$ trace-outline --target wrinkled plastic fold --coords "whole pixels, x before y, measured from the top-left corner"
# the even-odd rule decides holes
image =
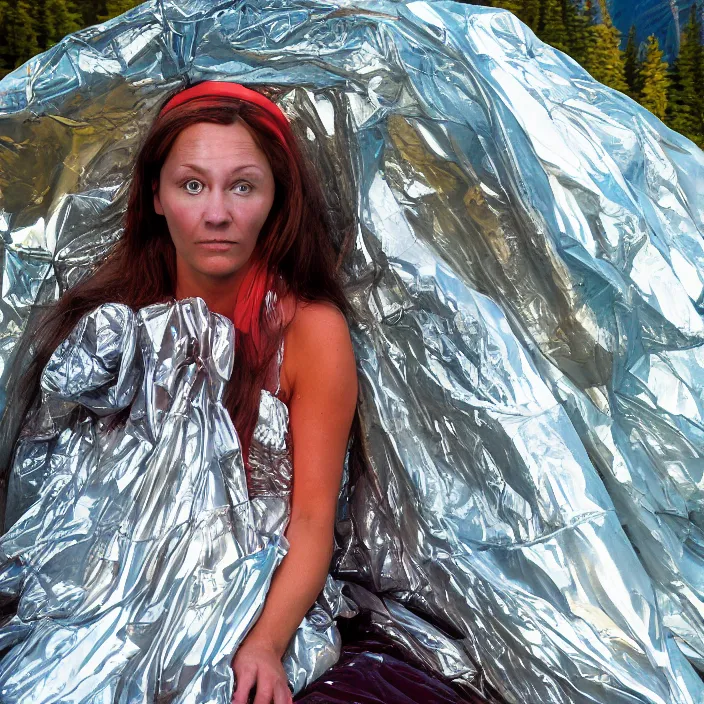
[[[259,611],[274,571],[285,553],[285,539],[270,539],[254,520],[238,438],[220,399],[233,362],[234,337],[231,323],[208,313],[202,299],[188,299],[171,305],[155,304],[135,314],[126,306],[108,303],[86,316],[50,359],[41,378],[42,404],[19,443],[11,477],[10,504],[15,510],[22,501],[29,504],[0,542],[0,592],[20,598],[16,615],[0,629],[0,647],[14,646],[0,663],[0,690],[3,702],[50,701],[87,701],[98,694],[110,701],[153,701],[176,693],[184,702],[207,694],[207,701],[230,702],[232,687],[231,657]],[[104,418],[129,406],[129,419],[116,428]]]
[[[366,614],[369,631],[390,638],[406,656],[462,688],[514,703],[693,704],[704,700],[698,668],[704,669],[703,471],[704,154],[630,99],[597,83],[571,59],[543,44],[507,11],[448,2],[219,2],[158,0],[64,40],[0,81],[0,231],[3,235],[0,379],[7,380],[18,341],[42,304],[53,300],[90,270],[119,236],[131,161],[162,102],[176,89],[199,79],[229,79],[263,89],[280,104],[323,181],[335,227],[356,222],[356,243],[346,256],[346,286],[357,315],[353,330],[371,472],[351,479],[341,494],[332,577],[288,649],[286,671],[296,689],[323,673],[340,654],[336,618]],[[169,632],[156,590],[148,616],[126,601],[107,613],[113,638],[101,652],[119,677],[86,680],[65,702],[87,702],[100,688],[126,682],[122,702],[141,701],[132,691],[146,681],[189,702],[211,702],[233,684],[224,664],[265,599],[266,585],[281,556],[293,468],[279,433],[260,457],[259,498],[240,484],[237,437],[216,399],[231,355],[227,325],[192,301],[130,312],[108,304],[83,325],[44,374],[47,411],[25,430],[13,466],[1,588],[17,592],[22,607],[1,638],[16,643],[0,663],[0,699],[24,695],[39,704],[63,655],[49,658],[46,642],[60,643],[70,661],[83,641],[45,630],[103,601],[101,586],[153,561],[145,551],[169,520],[193,553],[193,570],[175,582],[194,594],[173,599],[173,617],[219,634],[202,646],[188,626]],[[137,341],[157,336],[156,320],[166,321],[174,339],[211,341],[208,380],[167,375],[157,403],[147,397],[150,367],[186,349],[177,345],[139,358]],[[188,396],[219,410],[191,436],[199,451],[179,440],[194,416],[168,413]],[[228,571],[200,573],[198,526],[211,526],[208,540],[220,540]],[[128,407],[136,432],[113,447],[103,426],[113,409]],[[265,395],[260,412],[261,439],[287,423],[286,407]],[[143,508],[120,518],[100,507],[117,491],[134,491]],[[144,543],[97,541],[100,551],[85,551],[89,537],[127,525]],[[81,348],[81,336],[104,323],[125,344]],[[174,461],[146,483],[138,468],[162,451]],[[179,500],[178,481],[203,482],[185,503]],[[85,501],[62,500],[60,492],[85,492]],[[62,372],[61,353],[75,355],[75,363]],[[130,352],[147,366],[120,365]],[[201,310],[195,329],[180,323]],[[94,488],[89,477],[111,477]],[[261,501],[269,491],[273,515]],[[66,550],[72,562],[52,560]],[[188,612],[202,598],[204,612]],[[49,451],[63,460],[45,464]]]

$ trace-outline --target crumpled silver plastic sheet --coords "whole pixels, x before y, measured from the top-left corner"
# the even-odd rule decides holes
[[[704,701],[704,688],[694,667],[704,668],[703,473],[703,308],[704,154],[631,100],[595,82],[575,62],[545,45],[506,11],[445,2],[318,2],[295,0],[251,3],[160,0],[67,39],[0,81],[0,228],[3,234],[2,379],[36,303],[54,299],[102,257],[119,234],[130,162],[162,101],[188,80],[229,79],[272,90],[324,180],[335,221],[358,217],[357,241],[347,263],[347,287],[358,315],[354,332],[372,473],[354,478],[341,500],[334,579],[317,604],[317,638],[338,614],[363,612],[413,658],[462,685],[514,703],[691,703]],[[294,639],[288,671],[293,683],[317,673],[315,652]]]
[[[0,629],[0,649],[12,647],[0,663],[0,696],[5,703],[72,701],[148,702],[162,699],[229,703],[234,683],[230,659],[258,613],[273,573],[286,551],[285,538],[275,539],[254,519],[238,437],[220,400],[233,362],[233,325],[208,312],[202,299],[187,299],[174,304],[155,304],[135,313],[123,305],[106,303],[85,318],[55,352],[42,375],[43,404],[19,443],[10,492],[13,510],[22,514],[0,541],[0,592],[21,596],[16,615]],[[110,417],[129,406],[129,417],[123,426],[111,428]]]
[[[239,439],[221,399],[234,359],[234,330],[230,320],[209,312],[202,298],[150,305],[135,313],[124,305],[105,303],[83,318],[50,359],[41,377],[42,403],[28,418],[16,447],[8,491],[7,532],[0,540],[0,594],[18,599],[17,613],[0,628],[0,651],[10,650],[0,662],[0,697],[4,704],[40,701],[90,702],[97,696],[111,702],[194,701],[230,703],[233,686],[232,655],[260,611],[272,576],[288,547],[284,533],[289,518],[292,471],[287,406],[268,390],[263,390],[250,450],[247,479]],[[341,594],[341,585],[329,577],[319,599],[304,619],[283,661],[296,692],[338,661],[341,645],[335,615],[356,613]],[[122,410],[129,411],[125,422],[115,422]]]

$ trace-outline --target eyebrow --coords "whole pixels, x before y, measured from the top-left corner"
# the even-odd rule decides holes
[[[236,168],[231,171],[230,176],[245,170],[252,169],[261,172],[261,168],[255,164],[248,164]],[[176,168],[183,169],[191,169],[195,171],[204,175],[207,175],[207,170],[193,164],[181,164]]]

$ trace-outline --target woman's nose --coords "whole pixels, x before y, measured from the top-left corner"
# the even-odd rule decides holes
[[[224,194],[218,189],[213,189],[208,193],[205,208],[205,213],[204,217],[206,224],[215,225],[221,225],[224,223],[229,223],[231,219],[231,215],[228,209],[228,205]]]

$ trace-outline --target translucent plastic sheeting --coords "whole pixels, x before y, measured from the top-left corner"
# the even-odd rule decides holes
[[[54,299],[99,260],[118,236],[131,160],[164,98],[188,81],[226,78],[268,90],[289,116],[308,156],[320,171],[337,225],[357,221],[356,247],[348,254],[347,287],[359,317],[354,332],[373,473],[358,479],[340,510],[335,576],[350,583],[360,609],[376,609],[374,618],[407,652],[468,689],[487,682],[509,702],[685,703],[704,700],[704,689],[692,665],[704,666],[702,341],[704,193],[704,153],[628,98],[593,81],[575,62],[542,43],[508,12],[446,2],[242,3],[193,1],[147,3],[115,20],[71,36],[0,81],[0,229],[3,233],[2,360],[6,366],[36,303]]]

